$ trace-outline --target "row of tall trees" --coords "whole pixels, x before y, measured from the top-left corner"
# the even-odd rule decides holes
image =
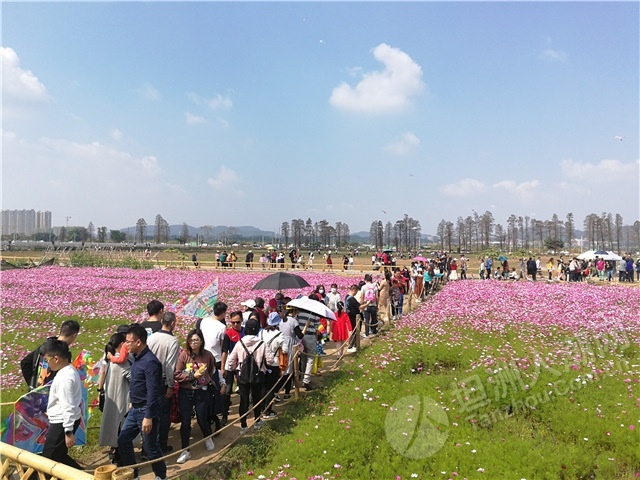
[[[348,245],[350,240],[350,230],[349,225],[343,222],[337,222],[334,226],[330,225],[328,221],[324,219],[314,223],[310,217],[306,220],[300,219],[293,219],[291,223],[284,221],[280,228],[280,233],[284,244],[288,245],[292,244],[296,247],[300,247],[303,245],[311,245],[334,246],[338,248],[344,247]]]
[[[394,222],[388,221],[383,225],[382,220],[376,220],[371,223],[369,235],[371,245],[377,250],[381,250],[386,247],[395,247],[397,252],[410,251],[416,251],[420,248],[421,226],[419,221],[405,214],[403,218],[399,219]]]
[[[450,251],[454,249],[478,251],[497,244],[500,249],[516,250],[520,248],[558,250],[569,248],[577,242],[575,217],[570,211],[562,220],[556,213],[549,219],[540,219],[512,214],[507,218],[505,225],[496,222],[490,210],[480,214],[474,210],[468,217],[458,217],[455,223],[444,219],[438,224],[437,231],[441,248]],[[622,215],[603,212],[600,215],[593,213],[586,216],[583,225],[584,229],[580,239],[584,248],[624,251],[640,247],[640,221],[636,220],[633,225],[624,225]]]

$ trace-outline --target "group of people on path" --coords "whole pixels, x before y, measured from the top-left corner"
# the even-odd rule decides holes
[[[294,346],[300,344],[302,352],[299,358],[302,386],[309,391],[314,361],[323,332],[329,332],[331,340],[345,342],[355,324],[355,314],[348,313],[335,284],[328,293],[319,285],[308,297],[326,304],[336,313],[336,321],[329,321],[304,310],[286,309],[290,299],[279,293],[266,306],[263,298],[241,302],[245,310],[229,312],[225,302],[216,302],[211,314],[194,323],[183,346],[173,332],[178,320],[173,312],[165,311],[162,301],[153,300],[146,305],[148,319],[140,323],[119,326],[105,346],[98,386],[102,419],[98,443],[109,448],[109,458],[120,467],[138,463],[133,442],[140,434],[142,439],[141,460],[159,460],[150,464],[158,480],[166,479],[166,463],[159,459],[173,450],[168,440],[172,416],[179,410],[181,449],[177,463],[185,463],[191,456],[189,448],[193,411],[207,450],[214,451],[213,432],[227,424],[234,383],[237,383],[240,400],[241,434],[247,433],[247,412],[253,403],[254,430],[261,428],[264,420],[276,415],[271,403],[291,398]],[[32,389],[51,381],[48,412],[50,426],[43,454],[47,458],[81,469],[80,465],[68,454],[68,449],[75,445],[75,432],[81,420],[81,380],[71,361],[70,346],[76,339],[81,327],[75,320],[67,320],[61,325],[59,335],[48,339],[38,348],[22,359],[21,368],[25,381]],[[355,302],[358,288],[354,285],[346,299],[351,309],[374,311],[376,301]],[[243,372],[248,361],[257,363],[256,378],[246,378]]]

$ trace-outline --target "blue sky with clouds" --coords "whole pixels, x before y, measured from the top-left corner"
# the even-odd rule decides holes
[[[207,3],[2,3],[2,208],[51,210],[56,226],[71,216],[70,224],[119,228],[132,225],[142,216],[150,225],[159,212],[170,224],[211,225],[253,225],[270,230],[293,218],[347,222],[352,231],[368,230],[372,220],[394,221],[406,214],[421,221],[423,233],[435,233],[438,221],[490,210],[499,224],[512,214],[544,219],[573,212],[579,225],[587,213],[619,212],[627,225],[640,218],[639,119],[639,3],[548,2],[448,3],[422,2],[400,3]]]

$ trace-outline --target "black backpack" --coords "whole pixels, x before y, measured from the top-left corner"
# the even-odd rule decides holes
[[[239,385],[255,385],[260,383],[262,379],[261,370],[254,357],[254,352],[264,343],[261,340],[255,347],[251,353],[241,339],[239,341],[245,350],[247,355],[237,375],[237,380]],[[263,361],[264,363],[264,356]]]

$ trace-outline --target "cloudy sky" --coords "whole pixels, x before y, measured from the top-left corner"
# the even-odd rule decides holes
[[[160,214],[171,224],[210,225],[251,225],[270,230],[293,218],[347,222],[352,231],[368,230],[372,220],[394,221],[406,214],[421,221],[423,233],[435,233],[438,221],[490,210],[501,224],[512,214],[544,219],[573,212],[579,225],[588,213],[620,212],[628,225],[639,218],[639,3],[599,3],[548,2],[536,3],[267,3],[2,3],[2,209],[51,210],[54,225],[89,225],[121,228]]]

